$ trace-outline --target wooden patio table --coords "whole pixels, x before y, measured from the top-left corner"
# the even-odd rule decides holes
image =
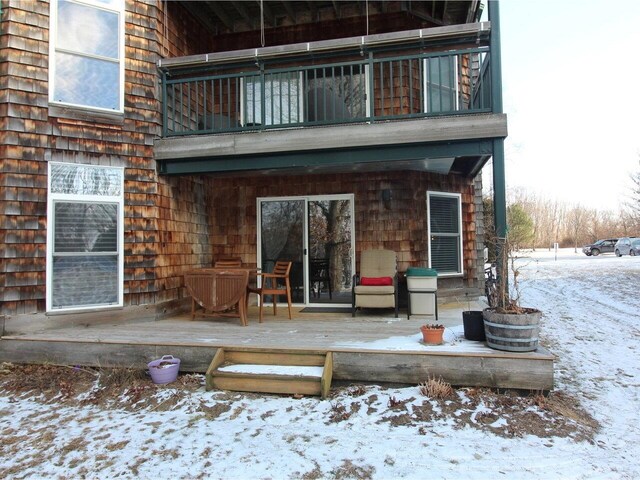
[[[234,317],[240,318],[242,326],[248,326],[247,312],[249,277],[252,273],[257,275],[257,269],[253,268],[235,267],[233,268],[200,268],[188,271],[185,275],[185,285],[192,298],[192,307],[191,318],[198,316]],[[205,309],[201,312],[196,312],[196,303]]]

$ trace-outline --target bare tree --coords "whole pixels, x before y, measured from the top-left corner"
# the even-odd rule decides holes
[[[630,227],[637,234],[640,229],[640,171],[636,171],[630,175],[632,184],[629,198],[625,205],[625,212],[627,216],[627,220]],[[640,160],[639,165],[640,167]]]
[[[567,214],[567,225],[569,229],[574,246],[574,253],[577,253],[578,245],[582,235],[587,219],[587,211],[579,205],[575,205]]]
[[[526,213],[531,221],[531,245],[534,251],[537,246],[544,244],[543,238],[544,234],[546,214],[546,209],[544,205],[544,201],[540,197],[533,193],[521,188],[509,190],[508,204],[512,205],[519,204]]]
[[[532,222],[532,247],[552,248],[553,244],[557,242],[564,247],[574,246],[575,251],[580,244],[587,244],[599,239],[638,235],[640,231],[640,172],[635,177],[638,183],[633,190],[633,195],[626,209],[618,212],[593,209],[588,209],[579,205],[570,205],[555,199],[546,198],[521,188],[508,191],[507,205],[520,205]]]
[[[602,230],[600,215],[597,210],[591,210],[588,215],[587,224],[587,230],[590,237],[594,241],[600,237],[600,233]]]

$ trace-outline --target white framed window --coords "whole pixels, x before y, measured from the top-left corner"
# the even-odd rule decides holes
[[[124,0],[51,0],[51,7],[49,90],[49,101],[53,104],[110,112],[124,113]]]
[[[124,168],[50,162],[49,167],[48,203],[46,308],[48,312],[61,312],[123,306],[123,280],[124,264],[123,260],[124,224]]]
[[[427,191],[427,204],[429,248],[429,266],[437,271],[439,276],[449,276],[462,275],[463,258],[461,202],[461,194],[457,193],[435,192]]]
[[[430,57],[424,59],[424,72],[423,81],[424,103],[423,107],[425,112],[430,113],[437,113],[454,112],[458,110],[459,104],[458,56],[445,55],[447,56]]]
[[[303,116],[303,81],[301,72],[265,73],[264,80],[264,86],[259,75],[242,78],[244,94],[241,98],[242,125],[248,126],[253,125],[280,125],[296,124],[302,122]],[[264,103],[262,100],[263,88],[264,87]],[[262,110],[264,104],[264,121]]]

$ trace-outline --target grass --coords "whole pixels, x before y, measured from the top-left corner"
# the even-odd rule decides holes
[[[450,384],[443,381],[441,377],[438,378],[429,376],[427,380],[418,386],[421,394],[429,398],[438,399],[443,399],[453,396],[454,391]]]

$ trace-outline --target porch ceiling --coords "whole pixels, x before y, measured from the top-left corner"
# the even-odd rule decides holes
[[[273,130],[231,134],[205,135],[156,139],[155,154],[160,173],[171,175],[203,173],[268,175],[406,170],[426,171],[444,174],[453,173],[475,176],[493,153],[493,138],[505,138],[507,131],[505,114],[476,115],[365,124],[310,128]]]
[[[478,0],[457,1],[418,1],[408,2],[378,1],[373,2],[357,1],[266,1],[182,1],[178,2],[188,11],[212,34],[237,33],[259,30],[262,19],[266,29],[323,21],[340,20],[345,18],[384,15],[396,12],[411,16],[417,20],[436,25],[446,25],[472,22],[477,15],[480,3]]]

